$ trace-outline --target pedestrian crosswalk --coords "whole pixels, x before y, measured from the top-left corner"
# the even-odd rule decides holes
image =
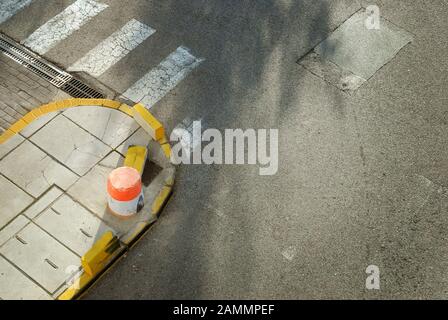
[[[102,0],[74,0],[66,8],[49,20],[45,22],[22,41],[22,44],[39,54],[44,56],[51,50],[55,48],[64,40],[79,37],[77,36],[89,37],[89,31],[86,25],[89,21],[107,19],[109,6]],[[190,49],[183,46],[179,46],[156,66],[147,70],[146,74],[128,88],[120,89],[121,97],[136,103],[142,103],[149,108],[152,107],[177,86],[196,68],[205,60],[194,56]],[[136,19],[132,19],[121,27],[113,31],[103,40],[94,39],[99,43],[66,69],[70,72],[84,72],[96,78],[102,76],[126,56],[131,55],[134,50],[157,31],[153,28]],[[21,10],[24,10],[38,0],[0,0],[0,23],[10,19]],[[119,65],[119,67],[132,69],[133,66]],[[150,59],[142,63],[154,65]],[[139,65],[139,70],[145,67]],[[73,54],[67,51],[67,55]]]
[[[156,67],[150,71],[126,91],[123,96],[133,101],[140,102],[149,107],[154,105],[170,91],[181,81],[195,68],[200,64],[203,60],[192,55],[186,47],[179,47]]]
[[[91,19],[109,6],[92,0],[78,0],[70,6],[40,27],[25,40],[23,44],[39,54],[43,55],[55,46],[59,42],[65,39],[78,30]]]
[[[113,34],[93,49],[86,55],[69,68],[68,71],[84,71],[95,77],[99,77],[111,67],[125,56],[155,32],[155,30],[148,26],[134,19],[126,24],[123,28]]]

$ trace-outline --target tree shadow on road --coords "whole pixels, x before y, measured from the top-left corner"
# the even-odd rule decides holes
[[[329,1],[182,1],[166,0],[162,3],[150,2],[135,7],[135,14],[145,20],[167,24],[155,28],[169,29],[172,36],[191,49],[195,55],[205,58],[205,62],[163,100],[151,110],[166,123],[168,133],[185,118],[196,119],[202,118],[204,128],[215,128],[222,130],[229,128],[279,128],[300,105],[297,101],[302,92],[298,86],[305,71],[296,62],[327,36],[339,21],[330,21]],[[272,203],[260,203],[259,198],[250,196],[266,187],[275,186],[279,182],[275,177],[259,178],[258,169],[245,166],[215,166],[196,165],[178,167],[176,190],[161,219],[154,228],[129,256],[133,258],[127,260],[100,284],[101,298],[152,299],[249,298],[279,298],[270,289],[278,285],[286,286],[282,297],[297,297],[297,292],[287,284],[275,267],[282,266],[281,248],[278,248],[278,261],[272,263],[272,221],[277,213],[272,211]],[[117,286],[126,287],[126,295],[117,291]],[[335,112],[340,113],[339,101],[335,98]]]

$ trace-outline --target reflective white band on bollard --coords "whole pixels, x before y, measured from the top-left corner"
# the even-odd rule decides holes
[[[120,167],[111,172],[108,178],[107,186],[108,198],[108,207],[111,213],[121,218],[129,218],[135,215],[143,208],[144,202],[141,178],[140,174],[136,169],[129,167]]]

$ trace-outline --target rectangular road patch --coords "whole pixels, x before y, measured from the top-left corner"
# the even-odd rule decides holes
[[[48,291],[53,294],[71,275],[66,270],[72,270],[80,266],[80,258],[70,251],[41,229],[32,223],[31,223],[0,248],[0,253],[17,266]]]
[[[37,53],[42,55],[46,53],[51,49],[59,42],[65,39],[78,30],[91,19],[109,6],[92,0],[77,0],[76,2],[69,6],[62,12],[51,19],[46,23],[40,27],[25,40],[21,43]]]
[[[174,88],[192,71],[204,60],[200,58],[197,58],[191,54],[187,48],[183,47],[179,47],[157,66],[140,79],[123,94],[124,97],[137,103],[141,103],[148,108],[150,108],[166,95],[170,91]]]
[[[2,257],[0,255],[0,299],[5,300],[52,300],[52,298],[41,288],[28,278],[12,265]]]
[[[0,24],[6,21],[13,16],[19,11],[26,7],[27,6],[33,1],[31,0],[1,0],[0,3]]]
[[[95,77],[99,77],[111,67],[139,45],[155,32],[155,30],[148,26],[134,19],[132,19],[121,29],[117,31],[110,36],[93,49],[85,56],[72,65],[67,71],[84,71]]]
[[[384,19],[381,19],[380,30],[366,28],[366,22],[369,16],[365,10],[361,10],[348,19],[315,48],[314,51],[323,59],[330,61],[344,70],[346,70],[363,79],[368,80],[380,69],[395,57],[401,49],[413,40],[413,36],[409,33]]]

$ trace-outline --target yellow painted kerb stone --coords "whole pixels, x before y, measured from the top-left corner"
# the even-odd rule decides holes
[[[139,125],[155,140],[157,141],[164,138],[165,134],[164,129],[161,123],[141,104],[134,105],[134,118]]]
[[[154,201],[152,205],[152,209],[151,213],[154,215],[158,215],[164,205],[167,201],[172,191],[172,187],[170,186],[164,186]]]
[[[124,166],[133,168],[137,170],[142,176],[144,169],[147,158],[148,151],[147,147],[141,146],[130,146],[128,149],[125,159],[124,164]]]
[[[96,274],[101,271],[110,254],[107,249],[110,246],[114,239],[114,235],[111,231],[107,231],[92,247],[81,259],[81,261],[84,271],[88,274],[92,276]]]

